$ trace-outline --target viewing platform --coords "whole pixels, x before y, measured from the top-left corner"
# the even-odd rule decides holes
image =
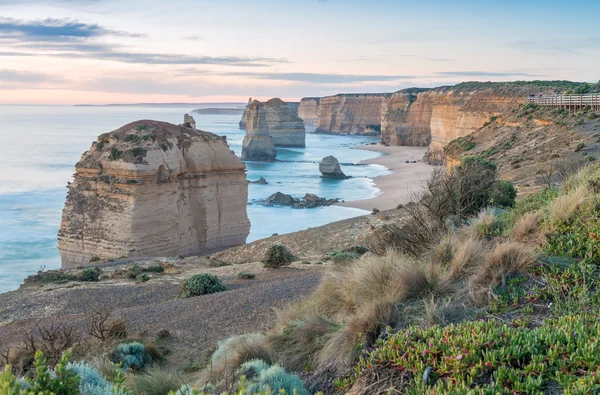
[[[584,94],[580,95],[558,95],[536,96],[527,97],[525,101],[541,106],[564,108],[570,111],[575,111],[580,110],[587,106],[588,106],[593,110],[600,110],[600,94]]]

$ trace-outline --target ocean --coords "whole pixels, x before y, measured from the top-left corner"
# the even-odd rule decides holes
[[[101,107],[79,106],[0,106],[0,213],[0,293],[16,289],[26,277],[43,268],[52,269],[60,268],[60,259],[57,247],[57,234],[68,183],[72,178],[75,164],[100,134],[114,130],[135,120],[151,119],[181,124],[185,113],[190,113],[194,108],[237,107],[241,105],[207,104],[194,107],[178,106],[111,106]],[[247,178],[254,181],[264,176],[269,185],[249,184],[248,216],[252,224],[248,242],[276,234],[283,234],[318,226],[344,219],[367,214],[364,210],[334,206],[310,209],[295,209],[279,207],[266,207],[252,202],[264,199],[277,191],[301,197],[306,193],[313,193],[325,198],[339,198],[346,201],[370,198],[378,193],[371,178],[380,175],[387,174],[389,170],[377,165],[357,165],[360,161],[376,157],[381,154],[350,148],[378,141],[378,138],[359,136],[339,136],[307,133],[306,148],[277,148],[277,157],[281,162],[247,162]],[[193,114],[199,129],[225,136],[231,148],[240,156],[244,131],[237,127],[242,114],[225,114],[215,115]],[[342,170],[353,178],[345,180],[321,179],[317,161],[331,154],[342,163]]]

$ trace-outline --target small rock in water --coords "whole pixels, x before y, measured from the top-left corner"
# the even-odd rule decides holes
[[[254,181],[250,181],[251,185],[252,184],[267,185],[269,183],[262,177],[261,176],[258,180]]]
[[[295,200],[291,195],[280,193],[282,192],[276,192],[267,198],[266,201],[268,204],[277,205],[290,206],[297,202],[296,198]]]
[[[319,169],[322,174],[322,178],[326,178],[347,179],[348,177],[343,173],[341,169],[338,161],[335,157],[331,156],[327,156],[320,161],[319,165]]]

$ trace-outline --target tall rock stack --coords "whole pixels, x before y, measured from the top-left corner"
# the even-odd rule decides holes
[[[246,106],[242,115],[241,121],[239,123],[239,128],[242,129],[246,129],[247,125],[247,116],[250,104],[253,102],[252,98],[249,98],[248,102]]]
[[[297,115],[297,106],[285,102],[278,98],[273,98],[265,103],[266,118],[269,135],[272,137],[274,145],[282,147],[305,147],[305,130],[304,123],[301,118]]]
[[[248,193],[244,163],[233,154],[224,139],[211,133],[158,121],[137,121],[100,136],[77,164],[74,181],[69,184],[58,239],[63,269],[89,264],[91,260],[124,257],[140,257],[190,255],[209,253],[222,248],[245,243],[250,226],[246,211]]]
[[[267,161],[271,161],[275,159],[276,153],[274,144],[267,125],[267,115],[265,105],[255,99],[248,107],[246,134],[243,141],[242,150],[242,160]]]

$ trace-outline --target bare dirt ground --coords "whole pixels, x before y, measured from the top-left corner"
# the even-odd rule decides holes
[[[0,294],[0,346],[6,347],[21,342],[23,335],[33,328],[38,321],[43,325],[49,323],[54,319],[61,318],[85,332],[85,311],[101,305],[110,307],[115,315],[124,315],[127,319],[129,337],[154,340],[160,330],[168,330],[172,336],[157,343],[170,351],[167,359],[179,366],[202,361],[208,350],[214,348],[218,341],[239,334],[264,331],[273,326],[276,316],[276,310],[311,293],[318,283],[325,265],[309,265],[297,263],[281,269],[265,269],[258,263],[208,268],[205,259],[188,258],[171,266],[166,274],[153,274],[151,280],[145,283],[138,283],[133,279],[103,279],[97,283],[70,282],[63,284],[27,284],[16,291]],[[177,299],[180,280],[198,272],[210,272],[216,274],[228,288],[224,292],[185,299]],[[241,271],[255,273],[256,279],[237,279],[236,274]],[[105,267],[103,273],[108,274],[119,266]]]

